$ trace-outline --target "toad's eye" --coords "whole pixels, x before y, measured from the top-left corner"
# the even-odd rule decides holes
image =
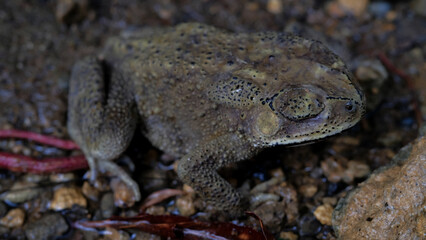
[[[312,92],[308,89],[302,88],[293,88],[285,91],[276,97],[273,101],[273,106],[275,110],[285,117],[293,121],[297,121],[306,119],[311,118],[316,116],[323,111],[324,107],[324,103],[319,100],[320,98],[317,93]]]
[[[348,101],[345,105],[345,110],[350,113],[352,113],[356,111],[356,105],[352,102],[354,101]]]

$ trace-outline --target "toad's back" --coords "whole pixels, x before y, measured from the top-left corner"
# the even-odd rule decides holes
[[[146,29],[140,32],[131,32],[119,38],[111,39],[107,45],[105,55],[110,62],[121,62],[114,67],[123,72],[125,84],[131,84],[132,93],[137,103],[146,135],[154,145],[171,154],[178,156],[189,152],[201,142],[208,141],[230,132],[234,132],[245,127],[246,134],[250,134],[250,129],[246,124],[252,124],[253,119],[248,119],[250,109],[261,103],[260,99],[266,99],[284,86],[297,85],[297,78],[282,78],[285,69],[301,67],[295,63],[293,67],[289,59],[299,57],[304,54],[308,58],[313,56],[309,51],[309,46],[312,42],[292,35],[271,32],[267,33],[241,34],[230,33],[210,26],[194,23],[179,25],[175,28],[155,29]],[[239,84],[251,84],[252,94],[248,93],[242,98],[236,98],[226,91],[212,93],[212,89],[220,85],[224,88],[231,88],[230,83],[235,83],[235,91],[241,91]],[[331,54],[318,59],[328,64],[332,64],[340,60]],[[310,71],[304,66],[299,71]]]

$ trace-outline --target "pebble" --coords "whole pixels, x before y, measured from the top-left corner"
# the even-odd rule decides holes
[[[153,205],[155,206],[152,206],[148,207],[145,211],[145,213],[153,215],[162,215],[166,214],[166,210],[165,207],[161,206]]]
[[[88,206],[87,205],[87,201],[82,194],[80,190],[76,187],[60,187],[55,190],[54,193],[53,199],[50,204],[49,208],[53,210],[58,211],[71,208],[74,204],[84,207]]]
[[[257,193],[259,194],[252,195],[250,199],[250,204],[252,208],[254,208],[268,201],[272,201],[276,202],[279,201],[280,197],[278,195],[266,193]]]
[[[11,209],[4,217],[0,219],[0,225],[2,225],[9,228],[13,228],[22,226],[24,222],[25,216],[25,211],[19,208],[13,208],[15,209]]]
[[[19,181],[14,183],[8,192],[3,196],[0,198],[2,199],[9,202],[16,203],[20,203],[25,202],[32,199],[36,197],[42,192],[41,188],[38,187],[36,183],[32,182],[24,181]]]
[[[322,227],[319,221],[316,220],[315,216],[311,213],[307,213],[300,217],[300,219],[298,223],[299,227],[299,235],[303,237],[307,237],[314,236],[320,232]]]
[[[375,59],[367,59],[369,60],[364,60],[360,62],[355,72],[356,77],[362,82],[373,81],[377,81],[377,83],[373,84],[373,87],[378,87],[382,86],[383,82],[388,78],[388,73],[386,69],[380,61]]]
[[[343,10],[351,12],[353,14],[358,17],[359,16],[360,16],[364,13],[366,9],[369,4],[369,0],[338,0],[339,5],[343,8]]]
[[[100,192],[96,187],[92,186],[89,182],[85,181],[83,184],[82,188],[82,192],[86,198],[91,199],[89,200],[97,201],[99,200]]]
[[[130,238],[129,234],[127,232],[120,230],[115,229],[111,227],[107,227],[103,233],[105,234],[105,240],[129,240]]]
[[[292,232],[281,232],[279,236],[279,239],[288,240],[298,240],[298,235]]]
[[[127,185],[119,179],[115,178],[111,180],[110,185],[111,188],[114,194],[114,201],[116,206],[121,208],[125,208],[130,207],[134,205],[136,200],[134,195],[133,194],[133,193]]]
[[[281,230],[281,226],[285,220],[286,213],[285,208],[286,203],[282,201],[279,202],[274,200],[272,201],[266,201],[261,204],[257,207],[255,208],[253,212],[261,219],[262,219],[264,225],[269,227],[267,229],[273,232],[277,232]],[[253,219],[249,220],[254,224],[257,224],[257,220]]]
[[[282,180],[282,178],[281,178],[274,177],[269,180],[259,184],[252,188],[250,191],[251,194],[266,192],[273,186],[278,185]]]
[[[57,2],[55,15],[58,22],[69,24],[78,22],[82,20],[87,16],[88,8],[88,0],[58,0]]]
[[[299,187],[299,191],[304,197],[309,198],[313,197],[317,192],[318,191],[318,187],[315,185],[307,184]]]
[[[2,217],[7,213],[7,209],[6,205],[2,202],[0,202],[0,217]]]
[[[325,205],[318,206],[314,212],[313,214],[320,223],[324,225],[332,225],[332,218],[333,208],[332,206],[328,204],[323,204]]]
[[[189,195],[184,195],[179,197],[178,197],[176,201],[176,205],[180,213],[180,215],[185,216],[190,216],[196,213],[196,210],[193,202],[193,198]]]
[[[110,218],[114,213],[115,208],[114,203],[114,196],[112,192],[104,193],[101,199],[100,206],[101,214],[104,219]]]
[[[283,5],[282,0],[268,0],[267,5],[267,11],[274,14],[278,14],[282,12],[283,10]]]
[[[67,182],[75,180],[75,174],[73,173],[60,173],[56,174],[53,174],[49,175],[49,179],[51,182],[58,183]]]
[[[24,227],[24,231],[27,239],[31,240],[48,239],[55,239],[62,235],[68,231],[69,227],[66,221],[62,215],[58,213],[49,213],[42,216],[41,218],[29,223]]]
[[[411,2],[411,6],[413,11],[421,16],[426,17],[426,0],[414,0]]]
[[[368,6],[369,10],[369,12],[373,14],[375,17],[380,18],[384,18],[391,9],[391,7],[390,3],[384,1],[380,1],[378,2],[373,2]]]
[[[339,182],[342,178],[343,173],[345,169],[342,167],[340,163],[336,161],[336,159],[332,157],[328,157],[326,160],[321,162],[321,167],[328,181],[335,183]]]

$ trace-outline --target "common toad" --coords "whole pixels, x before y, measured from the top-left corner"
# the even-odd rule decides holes
[[[179,178],[185,183],[191,186],[207,201],[232,216],[239,216],[242,212],[243,200],[239,193],[215,171],[228,164],[249,158],[263,149],[275,145],[299,144],[323,138],[340,132],[355,125],[365,112],[365,98],[360,88],[341,59],[317,41],[309,40],[288,34],[272,32],[252,33],[231,33],[200,23],[187,23],[173,27],[136,31],[108,40],[100,58],[89,57],[77,63],[73,68],[70,83],[68,115],[68,129],[72,138],[78,143],[88,160],[93,178],[97,171],[108,171],[120,177],[134,192],[136,199],[140,199],[139,186],[119,167],[113,162],[128,146],[137,125],[141,126],[144,135],[157,147],[167,153],[180,158],[177,171]]]

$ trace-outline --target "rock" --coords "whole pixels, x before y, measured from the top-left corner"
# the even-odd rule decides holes
[[[54,191],[54,194],[53,199],[49,207],[50,209],[58,211],[65,209],[70,208],[75,204],[84,207],[88,206],[87,205],[87,201],[84,197],[79,189],[75,187],[60,187]]]
[[[100,192],[96,187],[92,186],[89,182],[85,181],[83,184],[82,188],[82,192],[86,198],[91,199],[89,200],[97,201],[99,200]]]
[[[115,178],[111,180],[110,184],[112,191],[113,189],[114,197],[114,201],[116,206],[123,208],[125,208],[133,206],[136,200],[134,195],[130,188],[123,182],[119,179]]]
[[[298,235],[292,232],[281,232],[279,236],[279,239],[288,240],[296,240],[298,239]]]
[[[265,193],[258,193],[256,194],[251,196],[250,201],[250,205],[253,209],[254,208],[265,202],[269,201],[273,201],[277,202],[280,198],[278,195]]]
[[[312,213],[307,213],[301,217],[298,223],[299,227],[299,235],[303,237],[314,236],[320,232],[322,227],[321,226],[320,222],[317,221],[315,217]]]
[[[58,213],[50,213],[52,214],[47,214],[43,216],[37,220],[27,224],[24,228],[25,234],[28,240],[48,239],[55,239],[63,234],[67,231],[69,227],[62,215]]]
[[[286,203],[282,201],[278,202],[279,201],[268,201],[264,202],[259,206],[255,209],[252,211],[261,219],[262,219],[264,226],[268,226],[268,230],[275,232],[279,231],[285,219],[285,211]],[[256,219],[250,219],[253,225],[254,225],[258,224]]]
[[[411,2],[411,6],[413,11],[418,14],[424,17],[426,17],[426,0],[415,0]]]
[[[108,192],[102,196],[100,206],[101,214],[104,219],[110,218],[113,214],[115,209],[114,202],[114,196],[112,192]]]
[[[385,96],[384,91],[384,85],[389,76],[387,70],[379,60],[375,59],[367,59],[363,58],[355,61],[356,65],[355,75],[362,85],[366,90],[366,94],[368,99],[367,108],[370,109],[375,109]]]
[[[372,2],[369,6],[369,12],[373,14],[374,16],[378,18],[382,18],[386,16],[389,11],[391,10],[391,6],[390,3],[383,1],[379,1],[381,2]]]
[[[306,184],[299,187],[299,191],[304,197],[309,198],[313,197],[318,190],[318,187],[314,185],[310,184]]]
[[[8,192],[2,197],[1,198],[6,201],[8,201],[14,203],[20,203],[25,202],[34,198],[40,194],[41,193],[41,189],[37,186],[37,184],[33,182],[23,181],[19,181],[14,183]]]
[[[320,223],[324,225],[332,225],[332,218],[333,208],[332,206],[328,204],[323,204],[325,205],[318,206],[314,212],[313,214]]]
[[[0,219],[0,225],[2,225],[9,228],[13,228],[22,226],[24,222],[25,217],[25,213],[22,209],[18,208],[17,208],[10,210],[4,217]]]
[[[0,217],[2,217],[7,213],[7,209],[6,205],[2,202],[0,202]]]
[[[426,182],[426,137],[423,136],[412,143],[404,147],[400,151],[394,158],[389,166],[383,167],[377,170],[364,182],[356,189],[350,192],[345,198],[340,200],[334,212],[332,221],[334,229],[339,239],[424,239],[425,229],[425,210],[426,206],[425,202]]]
[[[365,11],[369,3],[369,0],[338,0],[338,2],[342,9],[355,15],[356,16],[361,16]]]
[[[267,8],[268,12],[275,14],[278,14],[282,12],[283,11],[283,7],[282,0],[268,0],[267,4]]]
[[[74,23],[79,22],[84,19],[87,15],[88,11],[88,0],[58,0],[57,2],[56,11],[55,13],[57,21],[62,22],[60,23],[70,24]]]
[[[186,195],[185,195],[178,197],[176,201],[176,205],[180,213],[180,215],[185,216],[190,216],[196,213],[196,210],[194,205],[192,196],[188,194]]]

